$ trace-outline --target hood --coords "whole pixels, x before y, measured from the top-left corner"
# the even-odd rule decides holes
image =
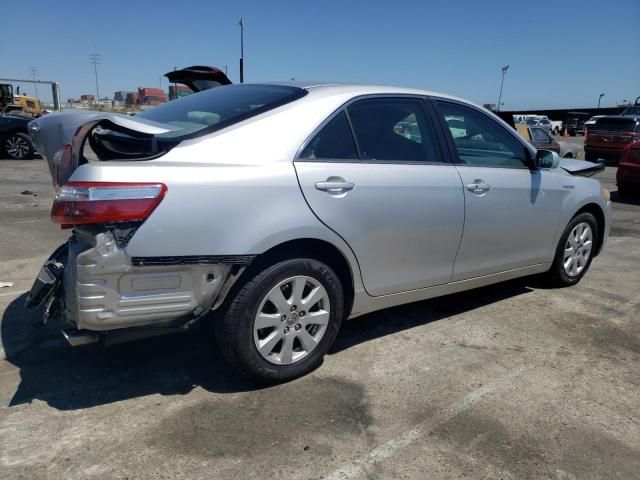
[[[185,85],[195,92],[197,92],[224,85],[228,85],[232,83],[226,75],[218,68],[206,66],[193,66],[169,72],[164,75],[172,83],[179,83]]]
[[[54,182],[54,186],[58,186],[65,182],[80,163],[82,147],[84,140],[91,130],[99,125],[107,129],[137,137],[148,138],[156,134],[179,130],[179,127],[116,113],[73,110],[74,111],[55,112],[31,121],[28,125],[29,132],[38,151],[46,160]],[[60,164],[66,159],[58,158],[63,156],[55,154],[65,145],[72,145],[72,158],[67,160],[65,165]]]
[[[587,176],[592,176],[604,170],[605,166],[601,163],[595,163],[583,160],[562,158],[560,161],[559,167],[563,169],[572,175]]]

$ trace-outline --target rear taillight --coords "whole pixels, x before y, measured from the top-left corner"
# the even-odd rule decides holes
[[[52,207],[51,217],[53,222],[65,225],[76,225],[138,221],[146,219],[162,200],[167,190],[166,186],[161,183],[125,183],[103,182],[69,182],[62,186],[58,191]]]

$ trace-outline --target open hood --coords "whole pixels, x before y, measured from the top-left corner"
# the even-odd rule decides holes
[[[95,127],[100,126],[109,130],[140,138],[149,138],[155,135],[180,130],[178,127],[137,117],[114,113],[73,110],[75,111],[55,112],[31,121],[28,125],[29,132],[38,151],[46,160],[54,182],[54,186],[59,186],[66,182],[73,172],[79,166],[82,155],[82,146],[86,137]],[[65,145],[71,145],[71,157],[67,158],[59,153]]]
[[[214,67],[204,66],[192,66],[186,68],[169,72],[164,75],[172,83],[179,83],[185,85],[195,92],[197,92],[224,85],[228,85],[232,83],[226,75],[220,70]]]
[[[586,176],[592,176],[604,170],[605,165],[601,163],[595,163],[583,160],[565,158],[561,158],[560,161],[559,167],[573,175]]]

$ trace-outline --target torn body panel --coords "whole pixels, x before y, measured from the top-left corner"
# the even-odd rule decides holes
[[[154,135],[179,130],[177,127],[141,118],[120,114],[104,112],[70,111],[54,113],[37,119],[29,123],[29,132],[36,148],[46,160],[56,188],[68,180],[77,167],[86,161],[83,157],[83,147],[85,140],[94,129],[99,126],[118,132],[130,133],[135,137],[150,138]],[[71,146],[69,152],[70,156],[65,159],[61,149],[65,146]]]
[[[130,327],[153,326],[182,326],[200,318],[215,305],[219,306],[225,298],[220,298],[220,292],[228,293],[230,286],[253,258],[245,255],[239,260],[232,257],[232,263],[183,263],[143,266],[136,266],[110,231],[97,233],[88,231],[76,230],[68,242],[61,288],[56,290],[57,301],[62,301],[63,319],[76,329],[102,332]]]

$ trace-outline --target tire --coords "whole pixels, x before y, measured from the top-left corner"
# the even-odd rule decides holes
[[[3,147],[10,159],[17,160],[24,160],[32,158],[34,153],[34,148],[28,135],[23,133],[13,133],[4,140]]]
[[[573,154],[571,152],[567,152],[562,158],[573,158]]]
[[[574,217],[566,227],[557,246],[553,263],[547,275],[552,284],[558,287],[571,286],[577,284],[588,270],[595,252],[595,248],[598,244],[599,234],[597,222],[593,214],[585,212]],[[589,227],[589,232],[585,235],[584,230],[585,225]],[[564,266],[569,262],[569,267]]]
[[[264,269],[256,274],[242,286],[229,305],[223,317],[216,320],[215,329],[218,345],[225,359],[247,377],[259,383],[268,384],[284,382],[304,375],[316,369],[322,362],[324,356],[333,344],[338,333],[344,313],[343,289],[338,277],[329,266],[315,259],[301,258],[282,261]]]

